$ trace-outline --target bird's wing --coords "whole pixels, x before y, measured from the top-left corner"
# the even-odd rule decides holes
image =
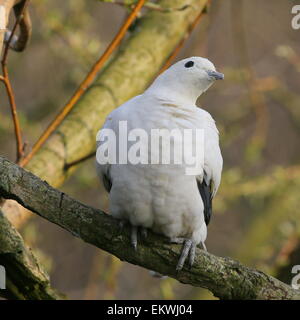
[[[212,195],[210,185],[207,185],[205,180],[203,179],[201,183],[201,181],[197,179],[197,183],[198,189],[200,193],[204,206],[204,217],[206,225],[208,225],[210,221],[210,219],[212,215]]]
[[[107,163],[103,164],[101,164],[96,160],[96,170],[99,177],[102,181],[105,188],[107,192],[110,192],[112,184],[112,182],[110,176],[110,172],[111,164]],[[100,141],[102,137],[103,132],[102,129],[113,129],[114,126],[113,115],[112,113],[107,116],[107,117],[105,122],[102,128],[98,134],[101,135],[97,137],[98,139],[96,147],[96,151],[100,145]]]
[[[207,112],[203,113],[204,118],[203,125],[205,138],[204,145],[204,164],[203,173],[201,176],[197,176],[197,183],[198,187],[204,206],[204,213],[206,225],[209,224],[212,213],[212,200],[216,193],[220,184],[223,161],[219,145],[219,134],[214,121],[210,115]]]
[[[101,138],[103,133],[102,129],[111,129],[117,136],[119,133],[119,121],[128,121],[132,117],[131,114],[134,114],[134,108],[136,108],[138,100],[140,96],[136,96],[114,110],[108,115],[102,128],[99,132],[97,136],[101,141],[106,140]],[[100,179],[102,179],[105,188],[109,193],[112,186],[113,178],[111,174],[111,164],[107,163],[101,164],[96,160],[96,167],[97,173]],[[101,142],[97,141],[97,150]],[[98,136],[100,133],[100,137]],[[117,152],[118,155],[118,151]]]

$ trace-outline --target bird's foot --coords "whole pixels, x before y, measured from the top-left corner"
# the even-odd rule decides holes
[[[178,271],[182,269],[187,257],[189,257],[189,265],[191,268],[194,262],[195,256],[196,243],[195,243],[190,239],[186,239],[183,243],[181,255],[177,264],[176,269]]]
[[[197,245],[193,240],[185,238],[178,237],[176,238],[172,238],[170,239],[171,243],[182,244],[183,244],[182,249],[181,255],[177,264],[176,269],[179,272],[182,268],[188,256],[189,258],[189,265],[190,269],[193,266],[195,258],[196,247]],[[207,251],[206,247],[204,243],[205,242],[201,242],[202,246],[205,251]]]
[[[120,220],[119,222],[119,226],[120,230],[123,230],[125,225],[125,220]]]
[[[137,248],[137,227],[135,226],[131,226],[131,244],[133,247],[135,251]]]
[[[140,232],[143,238],[146,239],[148,235],[148,231],[147,228],[143,227],[139,227],[131,225],[131,244],[136,251],[137,247],[137,240],[138,230],[140,230]],[[127,222],[128,221],[122,220],[120,220],[119,224],[120,230],[123,230],[124,227]]]
[[[143,238],[146,239],[148,235],[148,231],[147,228],[143,227],[141,227],[141,233]]]
[[[143,227],[131,226],[131,245],[133,246],[134,250],[137,250],[137,240],[138,230],[140,229],[141,234],[144,239],[148,238],[147,237],[147,229]]]

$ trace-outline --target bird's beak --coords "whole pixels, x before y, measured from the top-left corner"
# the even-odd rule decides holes
[[[223,80],[224,78],[224,74],[216,71],[208,70],[207,72],[209,76],[215,79],[216,80]]]

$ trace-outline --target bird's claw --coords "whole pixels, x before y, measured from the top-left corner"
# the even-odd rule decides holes
[[[135,251],[137,248],[137,228],[136,226],[132,226],[131,229],[131,243]]]
[[[192,240],[190,239],[183,238],[177,237],[179,238],[172,238],[170,239],[171,243],[182,244],[183,244],[182,249],[182,251],[178,262],[176,268],[177,271],[180,271],[182,268],[188,256],[189,258],[189,265],[190,269],[193,266],[195,258],[197,244]],[[206,247],[204,243],[205,242],[201,242],[202,245],[204,250],[207,251]]]
[[[148,231],[147,228],[143,227],[141,229],[141,233],[144,239],[146,239],[148,235]]]
[[[194,252],[195,251],[193,247],[195,246],[192,241],[191,239],[186,239],[183,244],[182,249],[181,255],[177,264],[176,269],[178,271],[182,269],[186,259],[188,256],[189,254],[189,263],[191,267],[194,261],[194,257],[195,255],[191,252]]]
[[[135,251],[136,249],[137,251],[137,247],[138,241],[137,242],[138,229],[140,229],[141,234],[144,239],[146,239],[148,235],[148,231],[147,228],[143,227],[139,227],[131,225],[131,244]],[[126,223],[126,221],[124,220],[120,220],[119,222],[119,226],[120,230],[123,230]]]
[[[136,249],[137,251],[137,242],[138,244],[137,239],[138,231],[139,227],[135,226],[132,226],[131,229],[131,243],[135,251]],[[147,229],[143,227],[141,227],[140,229],[142,237],[145,239],[147,238]]]
[[[120,220],[119,222],[119,226],[120,230],[123,230],[124,229],[125,221],[124,220]]]

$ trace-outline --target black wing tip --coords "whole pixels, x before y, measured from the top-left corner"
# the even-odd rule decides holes
[[[197,181],[198,189],[200,193],[204,206],[204,217],[206,225],[208,225],[210,221],[212,214],[212,195],[210,185],[208,186],[204,178],[201,184],[199,181]]]

